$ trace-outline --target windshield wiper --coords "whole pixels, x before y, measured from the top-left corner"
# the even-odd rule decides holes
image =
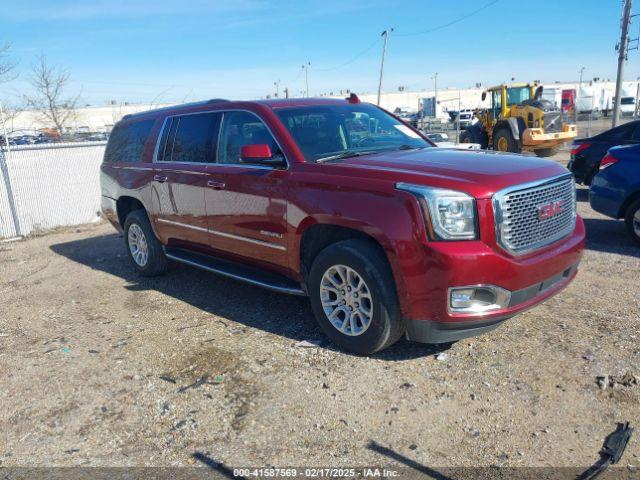
[[[327,161],[347,158],[360,156],[375,153],[378,151],[359,151],[347,150],[338,154],[320,158],[316,160],[316,163],[322,163]]]

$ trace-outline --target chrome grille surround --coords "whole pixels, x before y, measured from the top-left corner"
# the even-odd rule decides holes
[[[493,197],[493,205],[495,218],[496,238],[499,245],[513,255],[523,255],[555,242],[567,236],[574,230],[576,221],[576,194],[575,183],[571,174],[565,174],[540,181],[517,185],[497,192]],[[563,208],[548,218],[540,218],[541,209],[550,205],[557,205],[559,201]]]

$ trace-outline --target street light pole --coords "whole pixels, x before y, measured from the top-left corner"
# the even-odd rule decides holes
[[[384,39],[383,44],[383,48],[381,62],[379,80],[378,90],[377,97],[377,105],[380,106],[381,95],[381,91],[383,75],[384,64],[386,52],[387,42],[389,33],[393,32],[393,27],[388,30],[383,31],[381,35]]]
[[[279,98],[279,90],[280,80],[278,80],[274,82],[274,86],[276,87],[276,92],[275,97],[278,98]]]
[[[302,68],[305,72],[306,94],[305,92],[305,94],[308,99],[309,95],[309,87],[308,74],[308,70],[310,66],[310,62],[306,62],[308,63],[305,66],[303,63]]]
[[[575,103],[574,108],[574,122],[577,126],[578,114],[578,100],[580,93],[581,86],[583,77],[583,73],[585,69],[584,65],[583,67],[580,68],[579,73],[580,74],[579,81],[579,85],[576,94],[574,102]]]

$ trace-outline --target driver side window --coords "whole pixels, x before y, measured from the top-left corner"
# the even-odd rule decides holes
[[[275,140],[263,122],[254,114],[244,111],[233,111],[231,112],[225,112],[223,116],[218,152],[217,163],[222,164],[240,164],[240,152],[242,147],[247,145],[266,144],[270,147],[273,157],[279,156],[283,155]]]

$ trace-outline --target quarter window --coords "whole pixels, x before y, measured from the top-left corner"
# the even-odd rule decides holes
[[[104,162],[140,162],[144,151],[144,147],[152,129],[155,121],[154,119],[140,121],[133,121],[126,123],[116,125],[112,131],[107,145],[105,151]]]

